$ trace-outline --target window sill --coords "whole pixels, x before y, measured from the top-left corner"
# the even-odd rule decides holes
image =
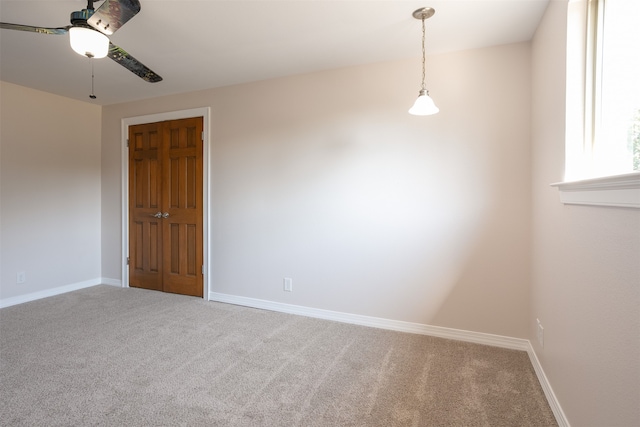
[[[552,187],[557,187],[560,193],[560,199],[562,203],[567,204],[622,207],[640,209],[640,171],[628,174],[604,177],[570,182],[562,182],[551,184]]]

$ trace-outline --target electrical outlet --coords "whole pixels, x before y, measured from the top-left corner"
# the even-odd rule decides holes
[[[21,272],[17,272],[16,278],[16,282],[17,284],[21,284],[26,282],[26,272],[22,271]]]
[[[284,291],[288,292],[292,292],[292,278],[289,278],[285,277],[284,280]]]
[[[537,338],[539,343],[542,348],[544,347],[544,329],[539,319],[536,319],[537,323]]]

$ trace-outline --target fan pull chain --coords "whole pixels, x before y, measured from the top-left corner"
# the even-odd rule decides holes
[[[92,99],[96,99],[97,98],[95,94],[94,93],[94,64],[93,57],[90,56],[89,58],[91,63],[91,93],[89,97]]]

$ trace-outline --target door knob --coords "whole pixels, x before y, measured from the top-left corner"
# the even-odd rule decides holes
[[[160,216],[162,216],[162,218],[166,218],[165,219],[169,217],[171,215],[167,212],[166,212]]]
[[[162,218],[162,213],[160,212],[158,212],[154,214],[152,214],[150,215],[156,218]]]

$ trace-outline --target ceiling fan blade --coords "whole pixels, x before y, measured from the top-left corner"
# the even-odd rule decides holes
[[[111,43],[110,42],[108,54],[107,56],[144,80],[153,83],[158,82],[163,80],[162,77],[155,73],[121,48]]]
[[[18,24],[6,23],[0,22],[0,28],[14,30],[32,32],[43,34],[62,35],[67,34],[68,30],[71,26],[62,27],[56,28],[47,28]]]
[[[97,9],[87,21],[88,24],[106,35],[111,35],[132,18],[139,12],[141,8],[138,0],[105,0],[103,4]]]

